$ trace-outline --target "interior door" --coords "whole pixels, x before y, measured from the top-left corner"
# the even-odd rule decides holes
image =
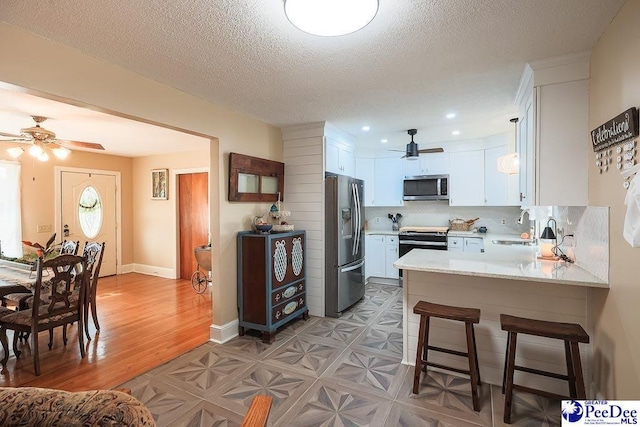
[[[197,266],[194,251],[195,246],[205,245],[209,242],[208,223],[209,214],[208,201],[208,173],[202,173],[182,174],[178,175],[179,213],[180,253],[180,279],[190,279]]]
[[[61,171],[61,223],[62,237],[57,240],[67,240],[80,241],[81,249],[86,241],[105,242],[105,246],[103,260],[100,272],[100,276],[116,275],[117,234],[116,229],[116,176],[106,173],[91,173],[68,171]]]

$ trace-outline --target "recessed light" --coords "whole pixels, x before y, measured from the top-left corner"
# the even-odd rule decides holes
[[[454,113],[450,113],[446,115],[447,120],[448,119],[452,119],[456,117],[456,114]]]
[[[370,129],[370,127],[368,126],[363,126],[362,129],[364,131],[369,131]]]
[[[383,139],[382,138],[381,143],[388,143],[388,140],[387,139]]]
[[[452,132],[452,136],[453,135],[455,136],[460,134],[460,131],[456,130]]]

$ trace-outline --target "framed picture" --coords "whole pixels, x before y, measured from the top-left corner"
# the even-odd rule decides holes
[[[168,200],[168,169],[156,169],[151,171],[152,183],[152,199],[159,200]]]

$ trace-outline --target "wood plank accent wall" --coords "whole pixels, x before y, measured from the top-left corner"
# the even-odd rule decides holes
[[[415,365],[417,337],[419,326],[419,316],[413,314],[413,308],[419,300],[442,304],[476,308],[481,309],[481,321],[475,326],[481,377],[484,382],[501,386],[507,335],[500,327],[499,315],[502,313],[543,320],[576,323],[581,324],[593,339],[593,335],[588,328],[587,317],[587,287],[553,284],[413,271],[405,271],[404,302],[404,363]],[[519,334],[518,339],[516,364],[566,374],[563,341]],[[466,352],[466,346],[463,323],[431,319],[430,344]],[[568,396],[567,382],[520,372],[516,372],[516,382],[523,385],[542,389]],[[428,360],[468,370],[467,359],[430,351]],[[586,373],[589,369],[591,345],[580,345],[586,384],[591,383]]]
[[[284,209],[291,211],[292,215],[286,220],[295,225],[296,230],[306,230],[307,234],[306,258],[307,278],[307,304],[311,315],[324,317],[325,297],[324,274],[324,149],[323,123],[315,125],[283,129],[283,161],[285,165],[285,192]]]

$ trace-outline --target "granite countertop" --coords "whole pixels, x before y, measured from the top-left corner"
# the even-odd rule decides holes
[[[560,261],[537,260],[538,246],[502,245],[493,244],[491,240],[504,239],[517,240],[520,236],[495,234],[473,234],[478,237],[484,236],[484,253],[470,253],[451,251],[438,251],[422,249],[415,249],[394,262],[394,267],[399,269],[461,275],[499,278],[604,288],[609,288],[608,282],[597,277],[577,265]]]

